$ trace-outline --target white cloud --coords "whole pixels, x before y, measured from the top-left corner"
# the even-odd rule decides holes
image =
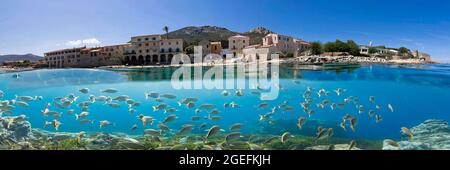
[[[90,38],[88,39],[80,40],[76,40],[68,41],[66,44],[66,46],[84,46],[97,45],[102,43],[97,39],[95,38]]]

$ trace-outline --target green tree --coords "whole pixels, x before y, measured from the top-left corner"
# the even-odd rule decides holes
[[[169,27],[168,26],[164,26],[163,29],[164,32],[166,32],[166,38],[169,39],[168,32],[169,34]]]
[[[350,50],[347,44],[339,40],[336,40],[334,44],[335,44],[335,52],[349,52]]]
[[[324,51],[327,52],[335,52],[337,51],[336,44],[333,42],[329,42],[325,44],[324,45]]]
[[[360,55],[360,50],[359,45],[358,45],[352,40],[348,40],[347,43],[347,45],[349,49],[349,51],[348,51],[351,55],[356,56]]]
[[[369,54],[373,54],[377,53],[377,49],[374,47],[370,47],[368,51]]]
[[[312,55],[319,55],[323,53],[323,48],[321,43],[319,42],[312,42],[311,45],[311,51]]]
[[[405,47],[401,47],[400,46],[399,51],[401,54],[406,54],[410,52],[411,51],[407,48]]]

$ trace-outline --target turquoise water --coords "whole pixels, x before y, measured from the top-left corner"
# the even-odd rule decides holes
[[[293,65],[280,65],[280,85],[282,89],[277,100],[267,102],[270,107],[259,109],[255,107],[263,102],[257,95],[251,94],[252,89],[243,89],[244,96],[240,97],[235,95],[235,90],[230,90],[231,96],[222,96],[222,89],[210,90],[177,90],[172,88],[170,80],[172,73],[177,68],[157,68],[141,70],[124,70],[114,71],[90,69],[39,70],[19,73],[19,78],[11,74],[0,74],[0,89],[6,94],[0,100],[12,100],[17,96],[43,96],[42,100],[28,102],[28,107],[14,106],[13,115],[26,115],[34,128],[40,128],[50,131],[56,131],[52,126],[44,127],[44,122],[53,120],[53,116],[43,116],[41,112],[47,103],[53,103],[55,98],[74,94],[80,97],[72,105],[64,109],[56,107],[52,104],[49,110],[63,113],[59,120],[62,124],[58,131],[65,132],[115,132],[142,136],[144,129],[158,129],[157,124],[170,114],[176,114],[178,118],[174,121],[166,124],[177,132],[184,124],[191,124],[195,127],[192,133],[197,134],[206,134],[205,129],[197,128],[200,124],[207,123],[208,127],[218,125],[227,130],[230,125],[237,123],[245,124],[241,132],[245,134],[280,135],[284,132],[288,131],[295,135],[304,135],[315,136],[316,130],[318,126],[335,128],[335,136],[347,138],[382,139],[388,138],[395,139],[401,139],[400,128],[415,126],[428,119],[439,119],[450,120],[449,106],[450,92],[450,65],[437,65],[403,66],[391,65],[343,66],[331,66],[321,70],[305,70]],[[116,97],[122,95],[127,95],[135,101],[140,102],[140,106],[133,107],[136,113],[129,113],[128,106],[125,102],[112,101],[121,105],[114,109],[103,102],[94,102],[87,111],[91,114],[84,119],[94,120],[94,124],[81,124],[75,119],[75,115],[83,111],[77,104],[89,100],[89,95]],[[161,103],[151,98],[146,100],[144,93],[152,91],[177,95],[176,99],[163,99],[168,106],[177,109],[175,113],[154,112],[152,107]],[[316,107],[316,103],[327,98],[332,103],[342,102],[348,96],[360,97],[359,104],[364,106],[365,111],[359,114],[354,104],[348,104],[342,109],[331,110],[329,106],[323,109]],[[303,94],[309,86],[313,88],[312,96],[314,100],[311,108],[317,113],[309,117],[298,104],[304,101]],[[221,120],[208,120],[206,110],[195,114],[195,110],[202,104],[214,104],[220,112],[217,116],[221,116]],[[346,132],[338,126],[342,119],[347,113],[359,119],[354,133],[348,126]],[[286,101],[295,109],[290,113],[281,109],[266,121],[260,121],[259,115],[270,112],[272,108],[282,105]],[[179,106],[177,102],[186,97],[193,97],[198,99],[194,108],[190,109],[184,106]],[[144,128],[136,116],[140,114],[155,117],[155,123]],[[304,117],[309,118],[302,130],[296,127],[298,117]],[[384,118],[378,123],[367,113],[371,109]],[[319,98],[316,94],[322,88],[330,92],[329,96]],[[223,103],[236,102],[241,107],[235,108],[224,108]],[[115,125],[100,128],[98,123],[103,120],[107,120]],[[338,96],[332,91],[338,88],[347,89],[342,95]],[[119,92],[112,94],[104,93],[100,90],[114,88]],[[83,88],[89,88],[90,92],[86,95],[78,91]],[[375,104],[369,103],[369,96],[375,96]],[[202,120],[192,121],[191,116],[200,116]],[[140,127],[134,131],[130,130],[135,123]],[[389,111],[387,104],[393,105],[394,112]],[[66,110],[75,109],[74,114],[67,114]],[[381,107],[378,111],[376,105]]]

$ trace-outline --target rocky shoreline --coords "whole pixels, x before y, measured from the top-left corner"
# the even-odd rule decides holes
[[[422,61],[418,59],[405,59],[393,60],[389,60],[382,58],[376,57],[372,57],[350,56],[303,56],[301,57],[294,58],[288,59],[284,59],[280,62],[282,63],[293,64],[302,64],[306,65],[311,64],[431,64],[435,62],[428,62]]]
[[[423,123],[419,125],[414,127],[410,130],[413,135],[413,138],[409,140],[403,140],[398,142],[392,143],[390,139],[385,140],[383,143],[383,150],[450,150],[450,128],[447,121],[442,120],[428,120]]]
[[[382,58],[374,57],[346,56],[300,56],[302,57],[290,58],[285,58],[277,60],[267,61],[267,63],[293,64],[304,65],[330,64],[436,64],[436,62],[427,62],[416,59],[407,59],[391,60],[387,60]],[[179,67],[183,65],[155,65],[137,66],[133,66],[119,65],[117,66],[108,66],[98,67],[101,69],[135,69],[156,68],[175,67]],[[26,71],[35,70],[35,68],[16,68],[0,67],[0,73],[6,73],[21,72]],[[247,63],[243,62],[241,63],[217,63],[213,64],[209,63],[193,64],[185,64],[182,66],[212,66],[223,65],[248,64],[256,64],[254,63]]]
[[[18,68],[4,67],[0,67],[0,74],[3,73],[8,73],[21,72],[35,70],[35,68],[28,68],[30,67],[24,68]]]

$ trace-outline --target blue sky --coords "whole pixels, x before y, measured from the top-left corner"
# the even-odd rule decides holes
[[[362,44],[367,44],[373,40],[374,44],[396,47],[404,46],[429,53],[438,61],[450,62],[450,1],[438,0],[407,0],[401,1],[373,0],[237,0],[0,0],[0,54],[18,54],[31,53],[42,55],[46,51],[86,44],[92,46],[125,43],[134,35],[162,33],[162,27],[167,25],[173,30],[188,26],[214,25],[228,28],[234,31],[244,32],[260,25],[282,34],[290,35],[310,41],[328,41],[353,39]]]

